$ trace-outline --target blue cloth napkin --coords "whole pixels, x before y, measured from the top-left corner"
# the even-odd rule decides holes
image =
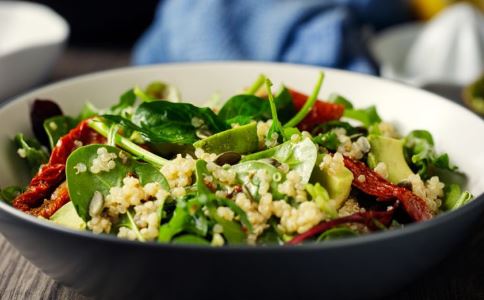
[[[179,0],[162,0],[158,7],[154,21],[135,46],[133,57],[133,64],[149,64],[167,62],[220,60],[251,60],[278,61],[307,64],[339,68],[368,73],[376,73],[377,69],[368,53],[362,33],[362,28],[367,25],[379,29],[404,20],[410,16],[404,0]]]

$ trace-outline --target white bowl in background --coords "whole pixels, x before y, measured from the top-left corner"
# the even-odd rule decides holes
[[[44,5],[19,1],[0,1],[0,101],[32,87],[45,79],[62,50],[69,33],[69,27],[66,21],[52,10]]]

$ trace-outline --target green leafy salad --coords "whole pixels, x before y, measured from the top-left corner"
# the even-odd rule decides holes
[[[19,133],[14,139],[18,154],[31,172],[32,179],[26,187],[9,186],[0,190],[0,198],[19,210],[73,229],[115,236],[119,238],[154,243],[197,244],[216,246],[244,244],[259,245],[313,243],[356,236],[404,226],[411,223],[428,220],[443,212],[456,209],[471,201],[473,195],[461,189],[466,178],[451,161],[447,154],[436,151],[432,135],[427,130],[415,130],[404,136],[391,124],[382,120],[374,106],[357,109],[344,95],[332,94],[326,102],[317,99],[325,77],[321,73],[311,94],[307,95],[285,86],[274,92],[269,79],[262,75],[247,89],[223,102],[216,99],[208,100],[206,107],[199,107],[184,100],[176,88],[166,83],[154,82],[144,88],[136,87],[125,92],[112,107],[102,110],[87,102],[78,116],[66,116],[54,101],[37,99],[30,110],[34,137]]]

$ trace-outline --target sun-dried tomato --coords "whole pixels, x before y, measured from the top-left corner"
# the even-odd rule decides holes
[[[344,106],[339,104],[331,103],[318,100],[305,118],[298,124],[298,128],[301,130],[311,131],[316,125],[333,120],[337,120],[341,118],[344,112]],[[300,110],[306,102],[308,98],[308,96],[294,90],[290,89],[289,91],[292,97],[294,106],[298,110]]]
[[[67,134],[61,138],[53,149],[48,163],[41,167],[39,171],[30,182],[25,192],[16,197],[13,201],[13,206],[18,209],[37,215],[45,216],[53,214],[59,208],[69,200],[68,195],[62,194],[58,197],[44,206],[41,203],[45,203],[44,199],[47,199],[65,179],[65,164],[68,156],[79,146],[95,143],[105,143],[105,138],[94,131],[88,126],[87,121],[83,121],[74,128]]]
[[[14,207],[23,211],[27,211],[33,207],[38,206],[39,202],[49,196],[56,187],[65,179],[65,164],[52,164],[54,165],[47,164],[42,167],[32,180],[24,192],[16,197],[12,203]]]
[[[413,220],[420,221],[431,219],[432,215],[424,200],[414,194],[409,190],[391,183],[372,170],[362,162],[353,160],[347,157],[344,157],[344,164],[353,174],[355,179],[362,175],[365,177],[365,181],[353,180],[353,186],[367,194],[374,196],[380,201],[386,201],[392,199],[398,199],[401,203],[404,209]]]
[[[368,229],[372,230],[376,230],[381,229],[380,226],[383,225],[387,227],[391,224],[392,219],[395,208],[393,206],[390,210],[384,211],[372,211],[358,212],[351,215],[335,219],[328,221],[322,222],[303,233],[296,236],[287,243],[291,245],[295,245],[300,243],[310,238],[323,233],[328,230],[337,226],[344,224],[357,223],[365,225]]]
[[[44,200],[42,204],[38,207],[32,209],[27,213],[37,216],[41,216],[45,218],[49,218],[59,209],[70,200],[66,182],[65,181],[56,188],[49,199]]]

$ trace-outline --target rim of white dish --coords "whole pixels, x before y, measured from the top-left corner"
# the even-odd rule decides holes
[[[345,239],[327,241],[323,243],[311,243],[294,246],[269,245],[267,246],[231,245],[224,247],[213,247],[197,245],[191,245],[150,242],[146,243],[121,239],[114,236],[103,234],[97,235],[87,231],[78,231],[61,226],[49,221],[43,220],[27,214],[5,203],[0,200],[0,209],[14,217],[41,227],[46,230],[52,230],[62,235],[73,236],[92,241],[96,240],[114,244],[135,247],[145,247],[158,249],[169,248],[184,251],[218,252],[237,251],[263,252],[270,251],[290,251],[294,252],[321,251],[327,249],[334,249],[357,246],[363,244],[379,242],[383,240],[389,240],[413,234],[453,220],[484,204],[484,193],[480,193],[473,201],[454,211],[445,212],[430,220],[422,222],[409,224],[402,228],[376,232]],[[28,97],[49,89],[56,88],[89,78],[94,79],[98,77],[113,75],[120,72],[143,72],[143,70],[160,68],[191,68],[199,66],[218,65],[237,67],[244,66],[261,66],[303,68],[313,71],[322,70],[330,70],[335,73],[349,74],[353,76],[386,82],[388,84],[402,87],[437,98],[448,103],[477,121],[482,123],[484,129],[484,121],[468,110],[451,101],[433,93],[387,79],[365,74],[357,73],[341,70],[305,65],[284,63],[234,61],[208,61],[195,63],[191,62],[181,63],[173,63],[132,67],[126,67],[102,71],[70,78],[35,89],[10,99],[0,104],[0,111],[14,104],[17,99]]]

